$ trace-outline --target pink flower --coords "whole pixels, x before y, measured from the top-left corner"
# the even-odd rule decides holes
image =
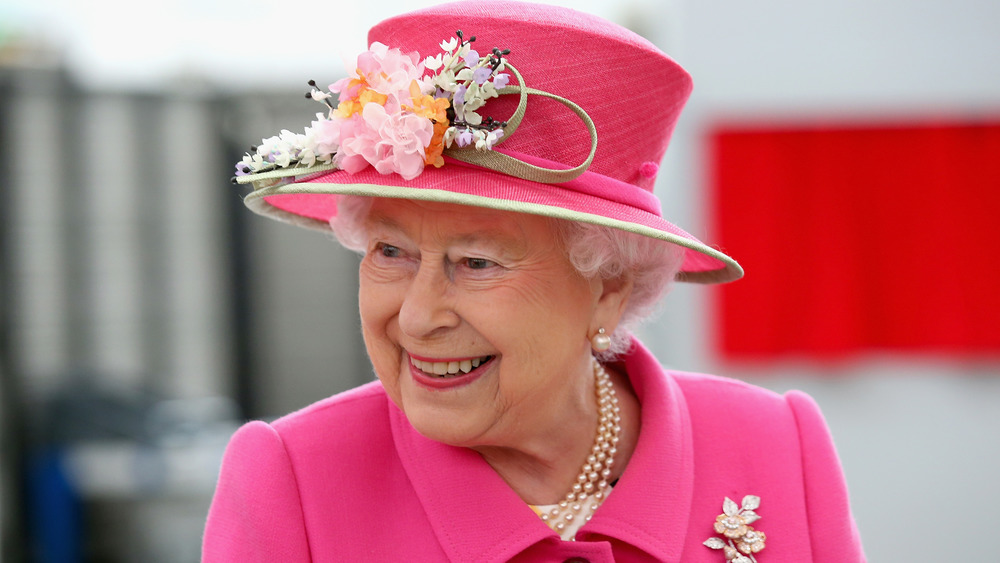
[[[397,173],[407,180],[413,179],[422,172],[425,162],[425,149],[430,143],[434,133],[432,122],[425,118],[407,113],[387,114],[380,106],[370,105],[365,108],[364,117],[370,126],[377,123],[380,140],[376,146],[376,152],[379,158],[377,162],[372,162],[378,172],[384,174]]]
[[[369,126],[359,114],[340,122],[340,150],[336,156],[335,163],[338,167],[352,174],[359,172],[378,159],[376,148],[379,138],[377,130]],[[375,104],[370,104],[366,107],[382,108]]]
[[[425,68],[418,53],[403,54],[399,48],[390,49],[385,45],[374,41],[368,51],[360,54],[357,59],[356,73],[331,85],[329,90],[340,93],[339,98],[341,102],[357,99],[364,89],[370,89],[389,98],[385,104],[389,114],[398,112],[403,104],[410,102],[409,86],[413,80],[419,80],[424,73]]]
[[[381,105],[367,103],[361,115],[340,122],[340,151],[337,157],[337,165],[349,173],[359,172],[370,164],[381,174],[396,173],[408,180],[415,178],[422,172],[425,164],[425,151],[434,134],[433,124],[430,120],[413,114],[399,112],[390,115]]]
[[[319,114],[317,120],[312,122],[311,128],[315,137],[316,147],[317,154],[333,154],[338,152],[341,138],[341,129],[343,120],[335,117],[328,119]]]

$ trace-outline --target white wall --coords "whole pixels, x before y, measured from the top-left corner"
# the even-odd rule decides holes
[[[842,0],[835,2],[763,0],[750,1],[682,0],[664,4],[635,5],[652,21],[673,18],[650,37],[680,61],[694,75],[695,91],[670,148],[659,190],[666,214],[710,242],[699,195],[704,186],[702,148],[709,125],[723,118],[799,118],[904,119],[943,115],[969,119],[1000,115],[1000,3],[982,1]],[[854,509],[870,561],[974,561],[990,550],[981,541],[992,536],[992,507],[1000,503],[1000,416],[1000,359],[959,360],[936,356],[868,356],[834,365],[803,361],[753,366],[723,362],[710,348],[709,292],[705,288],[677,287],[658,320],[645,331],[650,345],[665,362],[680,369],[707,371],[742,378],[776,390],[803,389],[815,397],[826,414],[841,455],[851,492]]]
[[[931,112],[959,116],[1000,115],[1000,3],[987,0],[752,0],[634,0],[625,2],[564,0],[560,2],[631,24],[678,59],[695,76],[695,93],[677,130],[658,189],[666,215],[711,243],[700,198],[703,142],[707,125],[722,117],[764,116],[780,119],[798,116],[917,117]],[[1000,486],[993,478],[1000,466],[1000,410],[991,407],[1000,397],[1000,360],[960,362],[939,357],[867,357],[834,366],[803,362],[756,367],[723,363],[711,351],[707,288],[679,286],[666,304],[659,321],[648,327],[645,338],[660,358],[673,367],[739,376],[778,390],[799,387],[811,393],[824,408],[841,453],[863,538],[871,561],[971,561],[989,557],[994,505],[1000,504]],[[262,1],[157,2],[156,30],[145,23],[107,27],[99,14],[140,15],[117,0],[83,3],[59,0],[0,5],[0,21],[8,25],[18,12],[31,13],[26,30],[40,29],[69,49],[74,75],[92,85],[167,87],[178,77],[199,79],[226,87],[299,85],[304,78],[334,79],[341,52],[353,53],[363,44],[363,29],[383,17],[428,3],[395,0],[337,6],[337,22],[320,31],[276,21],[302,18],[305,8],[274,8]],[[314,395],[322,385],[322,374],[310,374],[297,388],[291,376],[267,386],[276,408]],[[48,208],[56,179],[44,168],[37,170],[30,200],[20,201],[25,217]],[[50,295],[64,295],[58,284],[60,262],[32,254],[22,259]],[[198,333],[176,344],[195,365],[170,366],[189,374],[215,370]],[[29,335],[59,339],[65,335],[43,334],[43,322],[66,305],[54,300],[23,303],[37,322],[28,327]],[[41,144],[58,133],[57,123],[41,119],[42,127],[26,128],[27,144]],[[65,355],[49,351],[32,370],[43,374],[60,370]],[[45,220],[20,222],[15,233],[45,237]],[[203,301],[203,289],[179,285],[174,300],[190,294],[192,308]],[[26,100],[19,115],[24,121],[45,108],[43,102]],[[177,385],[211,391],[222,384],[184,379]],[[184,104],[176,108],[179,126],[196,118]],[[184,253],[204,263],[212,250],[191,248]],[[294,367],[300,359],[277,355],[273,364]],[[284,281],[265,272],[266,284]],[[348,32],[353,34],[346,47],[338,41]],[[291,306],[302,306],[293,296],[286,296]],[[262,50],[265,36],[275,40]],[[27,172],[13,169],[16,179]]]

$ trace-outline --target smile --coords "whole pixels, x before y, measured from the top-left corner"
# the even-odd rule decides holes
[[[425,374],[443,378],[449,378],[458,376],[460,374],[467,374],[477,367],[489,361],[494,357],[490,355],[472,358],[458,359],[443,361],[435,361],[420,359],[414,357],[410,354],[410,364]]]

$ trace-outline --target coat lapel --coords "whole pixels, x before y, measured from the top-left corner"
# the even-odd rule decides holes
[[[625,359],[625,367],[642,407],[640,437],[629,465],[610,496],[580,533],[579,539],[599,541],[611,538],[633,545],[662,561],[679,561],[684,547],[693,495],[694,459],[690,420],[682,392],[656,360],[638,341],[634,341],[633,349]],[[416,432],[399,409],[390,403],[390,421],[399,457],[441,546],[453,561],[506,561],[538,541],[559,542],[558,538],[475,451],[446,445],[426,438]]]
[[[452,561],[506,561],[533,544],[542,541],[559,541],[557,537],[499,476],[478,453],[470,449],[449,446],[423,437],[409,423],[397,406],[390,405],[391,426],[399,457],[443,549]]]
[[[694,471],[694,455],[690,419],[684,396],[677,383],[667,375],[652,354],[637,340],[633,340],[633,348],[625,359],[625,368],[642,407],[640,436],[631,460],[612,493],[582,531],[587,539],[597,535],[615,538],[640,548],[661,561],[680,561],[686,538],[693,495]]]

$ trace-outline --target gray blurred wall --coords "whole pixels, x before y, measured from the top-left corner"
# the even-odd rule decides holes
[[[136,437],[92,440],[74,456],[97,527],[89,546],[114,561],[193,561],[219,455],[231,428],[245,418],[277,416],[372,378],[358,331],[355,257],[324,237],[249,215],[227,178],[245,144],[309,121],[316,108],[296,91],[225,95],[196,84],[156,93],[80,91],[58,69],[6,70],[0,79],[1,191],[4,201],[2,285],[7,298],[0,311],[0,422],[3,452],[0,477],[0,527],[6,561],[27,549],[15,536],[22,513],[12,453],[24,453],[22,426],[49,398],[72,383],[148,398],[153,410],[188,413],[204,431],[151,442],[169,473],[150,490],[138,486],[130,470]],[[907,117],[942,110],[971,117],[1000,115],[1000,42],[995,30],[1000,4],[975,0],[920,2],[893,0],[828,2],[652,0],[620,4],[616,15],[672,54],[694,74],[696,90],[676,133],[657,188],[665,213],[691,232],[712,242],[703,202],[704,140],[709,127],[723,117]],[[871,355],[833,366],[800,359],[755,367],[723,361],[711,347],[710,289],[678,286],[642,337],[670,367],[741,377],[780,391],[797,386],[813,394],[826,414],[840,450],[865,545],[871,561],[972,561],[983,557],[982,538],[991,538],[992,506],[1000,502],[1000,487],[993,477],[1000,469],[1000,360]],[[135,420],[149,422],[149,408]]]

